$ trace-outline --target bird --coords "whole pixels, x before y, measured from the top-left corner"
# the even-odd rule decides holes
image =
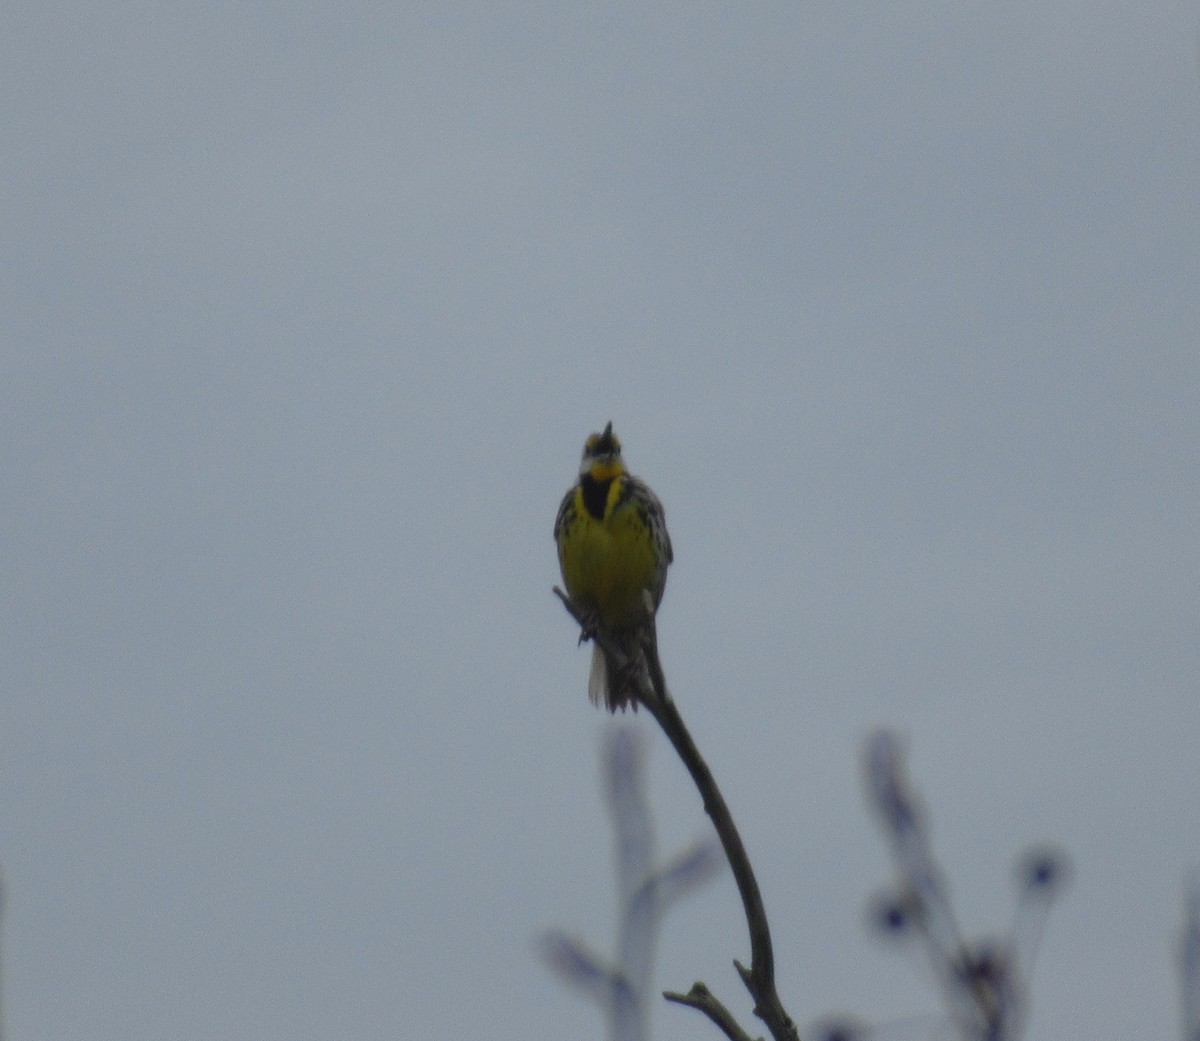
[[[661,501],[645,482],[629,473],[621,456],[621,444],[609,420],[602,433],[591,433],[584,445],[577,480],[563,498],[553,527],[560,567],[569,598],[585,617],[584,637],[598,632],[624,654],[624,662],[595,640],[588,687],[589,699],[598,706],[602,701],[611,712],[638,704],[630,684],[642,655],[643,641],[654,633],[653,619],[664,595],[668,567],[674,558]]]

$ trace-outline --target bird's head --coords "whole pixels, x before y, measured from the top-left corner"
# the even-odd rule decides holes
[[[586,439],[580,465],[580,476],[589,476],[596,481],[601,482],[611,480],[626,471],[621,457],[621,442],[612,431],[612,424],[610,420],[602,433],[593,433]]]

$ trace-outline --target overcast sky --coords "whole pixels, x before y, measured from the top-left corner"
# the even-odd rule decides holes
[[[664,499],[676,552],[658,628],[669,683],[741,826],[774,925],[780,994],[800,1024],[845,1009],[879,1021],[938,1008],[921,967],[868,937],[863,907],[889,876],[885,845],[864,805],[858,767],[865,735],[879,723],[903,733],[966,931],[1003,932],[1012,910],[1011,862],[1029,842],[1054,841],[1072,854],[1075,880],[1050,920],[1035,972],[1029,1038],[1044,1041],[1177,1037],[1175,955],[1186,873],[1200,862],[1200,14],[1192,3],[1109,0],[996,3],[281,3],[178,5],[46,1],[9,10],[0,33],[0,564],[0,854],[5,1018],[12,1041],[599,1038],[599,1015],[537,962],[533,938],[561,926],[603,948],[612,938],[610,847],[597,766],[605,720],[586,701],[587,650],[549,589],[559,578],[550,528],[587,434],[612,419],[631,464]],[[731,960],[750,954],[735,888],[726,873],[672,911],[657,963],[661,987],[710,986],[754,1026]],[[664,855],[707,831],[700,801],[649,719],[641,718]],[[657,1041],[718,1036],[695,1012],[663,1005],[654,1017]]]

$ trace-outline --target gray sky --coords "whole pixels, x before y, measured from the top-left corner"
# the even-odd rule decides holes
[[[0,861],[8,891],[2,941],[8,1033],[21,1041],[599,1037],[599,1016],[535,961],[532,937],[560,925],[604,946],[612,933],[609,835],[597,783],[599,716],[585,700],[588,655],[549,589],[558,579],[550,526],[587,434],[612,418],[631,462],[665,500],[676,552],[659,627],[671,686],[738,819],[774,923],[781,995],[800,1022],[845,1009],[883,1020],[937,1007],[918,966],[866,937],[862,909],[889,869],[857,777],[862,740],[877,723],[903,732],[966,929],[989,933],[1008,924],[1011,860],[1029,841],[1054,840],[1073,854],[1076,878],[1050,922],[1035,975],[1031,1039],[1176,1037],[1174,954],[1186,872],[1200,861],[1200,557],[1200,86],[1195,5],[1128,0],[1005,4],[312,4],[30,4],[6,14],[0,40],[0,464],[8,504],[0,548]],[[675,910],[663,936],[658,980],[677,989],[703,978],[749,1021],[730,959],[749,955],[735,891],[727,874]],[[666,853],[705,831],[701,804],[659,737],[649,767]],[[664,1006],[654,1020],[659,1041],[716,1035],[694,1012]]]

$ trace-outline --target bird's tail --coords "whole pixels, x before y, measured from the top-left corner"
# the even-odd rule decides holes
[[[588,691],[590,700],[597,705],[602,703],[613,713],[628,706],[637,711],[637,699],[638,673],[644,670],[641,645],[636,631],[611,635],[625,654],[624,661],[594,642],[591,668],[589,676]]]

